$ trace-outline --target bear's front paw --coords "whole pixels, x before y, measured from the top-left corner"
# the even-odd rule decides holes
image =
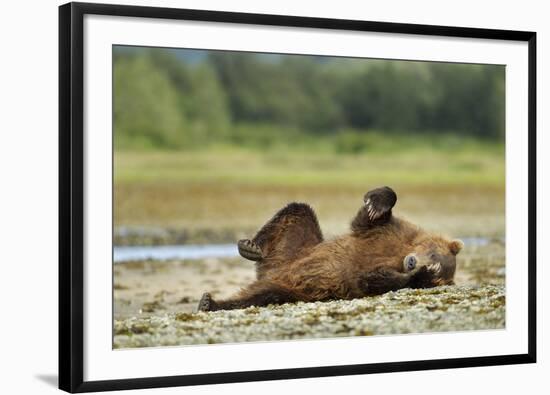
[[[364,197],[365,207],[370,221],[373,221],[383,216],[389,212],[393,207],[397,201],[397,197],[395,193],[391,188],[387,187],[382,187],[369,191]]]
[[[430,288],[439,285],[440,281],[440,276],[442,267],[440,263],[436,263],[425,266],[421,266],[417,271],[412,274],[409,284],[411,288]]]
[[[370,296],[382,294],[389,291],[394,291],[402,288],[405,284],[404,280],[405,278],[403,274],[390,270],[379,269],[360,277],[358,285],[364,295]]]

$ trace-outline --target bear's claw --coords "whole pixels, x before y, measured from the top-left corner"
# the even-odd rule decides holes
[[[433,276],[438,276],[440,273],[442,268],[441,263],[437,262],[439,263],[435,263],[428,265],[427,269],[435,275]]]
[[[371,222],[381,217],[387,213],[392,209],[396,202],[397,198],[395,192],[391,188],[387,187],[382,187],[370,191],[366,194],[364,198],[365,206],[367,210],[367,214]]]
[[[367,210],[369,218],[371,221],[377,218],[381,215],[381,213],[373,207],[373,204],[370,199],[367,199],[367,200],[365,203]]]

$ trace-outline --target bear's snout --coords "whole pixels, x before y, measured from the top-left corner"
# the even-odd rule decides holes
[[[417,261],[418,263],[416,256],[411,254],[405,257],[403,263],[405,271],[410,271],[414,269],[417,265]]]

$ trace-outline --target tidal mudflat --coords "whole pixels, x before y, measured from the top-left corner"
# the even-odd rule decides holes
[[[255,274],[253,264],[240,258],[217,258],[193,260],[153,261],[132,261],[116,264],[114,268],[114,347],[119,348],[279,340],[348,336],[471,330],[505,328],[505,263],[503,242],[496,239],[486,244],[467,246],[459,255],[456,285],[422,290],[407,289],[378,296],[346,301],[289,304],[261,308],[253,307],[241,310],[197,313],[195,309],[201,294],[206,291],[219,298],[228,297],[253,280]]]

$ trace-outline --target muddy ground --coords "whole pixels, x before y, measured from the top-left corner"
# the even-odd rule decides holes
[[[467,246],[459,255],[455,286],[423,290],[407,290],[351,301],[337,301],[325,303],[299,303],[294,305],[274,306],[226,312],[194,313],[202,292],[208,291],[216,298],[228,297],[253,280],[255,275],[253,263],[240,258],[166,261],[136,261],[116,264],[114,268],[114,348],[288,339],[423,332],[505,328],[505,250],[502,241],[494,240],[486,246]]]

